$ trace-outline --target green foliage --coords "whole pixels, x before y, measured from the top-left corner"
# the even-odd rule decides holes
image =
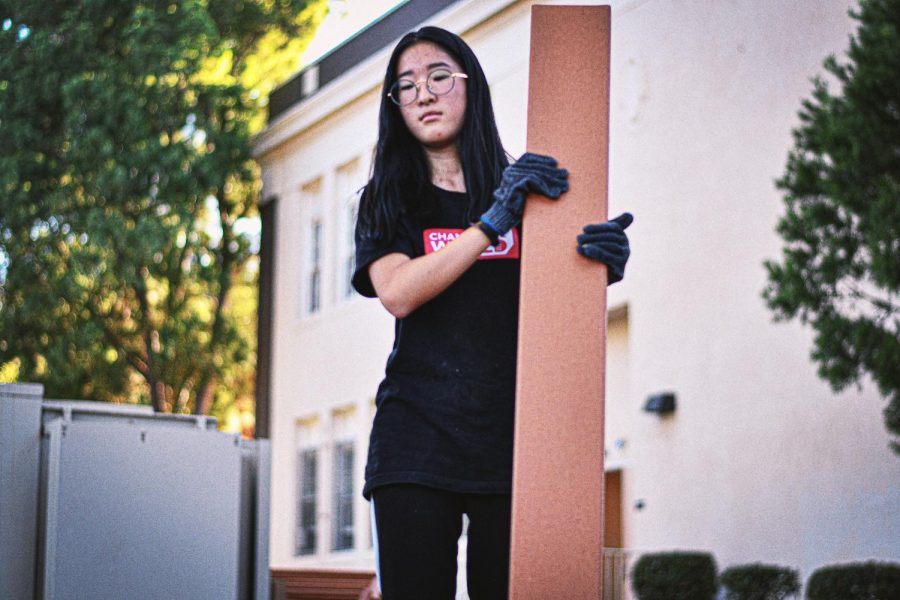
[[[782,600],[800,594],[800,585],[798,573],[793,569],[771,565],[757,564],[739,565],[730,567],[721,573],[719,580],[721,584],[725,589],[727,600]]]
[[[261,120],[260,85],[272,86],[272,73],[284,74],[287,50],[298,51],[294,38],[306,41],[325,12],[326,0],[184,0],[161,2],[145,0],[44,1],[23,0],[0,7],[0,193],[0,365],[16,364],[18,380],[44,383],[48,397],[73,397],[112,401],[150,401],[156,410],[206,412],[239,371],[252,377],[254,330],[248,330],[233,302],[236,278],[243,278],[252,253],[249,236],[241,233],[241,223],[254,215],[259,186],[257,168],[251,159],[249,139]],[[241,297],[255,306],[255,294]]]
[[[778,187],[785,192],[786,213],[776,228],[785,242],[782,261],[766,261],[769,283],[763,295],[778,319],[798,318],[812,326],[816,334],[812,355],[819,367],[819,374],[837,391],[870,375],[888,401],[884,415],[889,432],[900,436],[900,245],[900,40],[900,0],[860,0],[858,13],[852,13],[860,25],[850,44],[845,65],[830,56],[823,66],[839,82],[840,93],[832,94],[824,78],[815,78],[812,98],[803,102],[799,116],[802,124],[794,131],[795,144]],[[900,453],[900,444],[893,442],[894,450]]]
[[[632,588],[639,600],[712,600],[715,596],[718,588],[716,576],[717,568],[712,554],[695,552],[646,553],[640,558],[631,571]]]
[[[807,583],[806,596],[808,600],[900,600],[900,563],[881,563],[872,561],[865,563],[855,563],[823,567],[813,572]]]

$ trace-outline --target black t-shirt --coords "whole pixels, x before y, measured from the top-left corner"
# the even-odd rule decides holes
[[[415,483],[453,491],[475,493],[508,493],[511,487],[519,276],[520,235],[514,228],[494,247],[490,247],[460,278],[439,295],[395,323],[395,341],[376,398],[377,410],[371,433],[364,494],[367,498],[376,486],[398,483]],[[402,215],[393,240],[380,244],[356,236],[356,266],[352,284],[364,297],[376,296],[367,272],[371,262],[396,251],[413,258],[436,251],[470,225],[464,220],[468,195],[429,186],[429,193],[435,194],[437,209],[432,216],[416,219]]]

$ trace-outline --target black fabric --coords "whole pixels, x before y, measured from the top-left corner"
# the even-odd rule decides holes
[[[457,492],[480,493],[509,493],[511,484],[519,273],[519,233],[512,229],[443,293],[395,323],[395,340],[376,399],[377,410],[370,439],[364,495],[368,498],[373,489],[386,484],[413,483]],[[378,244],[357,235],[355,287],[364,296],[375,296],[368,274],[369,264],[381,257],[397,251],[415,259],[470,226],[463,219],[468,196],[431,186],[438,207],[432,216],[418,220],[403,215],[393,240]]]
[[[384,600],[452,600],[455,596],[457,565],[457,543],[462,530],[462,514],[469,515],[467,551],[467,589],[471,600],[506,600],[508,586],[511,495],[507,494],[462,494],[413,485],[390,485],[377,488],[373,494],[381,589]]]

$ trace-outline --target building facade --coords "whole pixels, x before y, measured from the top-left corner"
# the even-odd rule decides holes
[[[804,580],[816,567],[837,562],[900,557],[900,458],[890,451],[881,413],[884,404],[873,384],[835,394],[818,378],[809,356],[813,334],[796,323],[774,323],[760,295],[765,283],[764,259],[780,255],[780,240],[773,229],[783,206],[773,181],[782,174],[800,104],[827,54],[842,56],[856,23],[846,14],[853,2],[718,0],[612,0],[610,213],[633,212],[632,255],[625,281],[610,288],[606,399],[607,545],[638,552],[675,549],[712,551],[720,567],[759,561],[798,568]],[[273,97],[273,118],[256,142],[256,155],[262,166],[272,281],[263,310],[270,310],[270,334],[263,337],[268,364],[264,386],[273,463],[270,560],[273,567],[373,568],[368,506],[360,494],[375,393],[392,343],[393,320],[377,301],[361,298],[349,287],[358,189],[367,181],[376,134],[380,85],[391,47],[404,32],[431,23],[460,33],[478,54],[490,82],[501,137],[512,156],[524,152],[531,0],[410,1],[301,74]],[[675,411],[662,415],[643,410],[649,396],[674,393]]]

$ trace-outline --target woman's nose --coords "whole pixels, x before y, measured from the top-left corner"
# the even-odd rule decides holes
[[[417,84],[417,99],[419,104],[425,104],[423,103],[433,102],[437,96],[429,88],[426,82],[422,82],[419,84]]]

